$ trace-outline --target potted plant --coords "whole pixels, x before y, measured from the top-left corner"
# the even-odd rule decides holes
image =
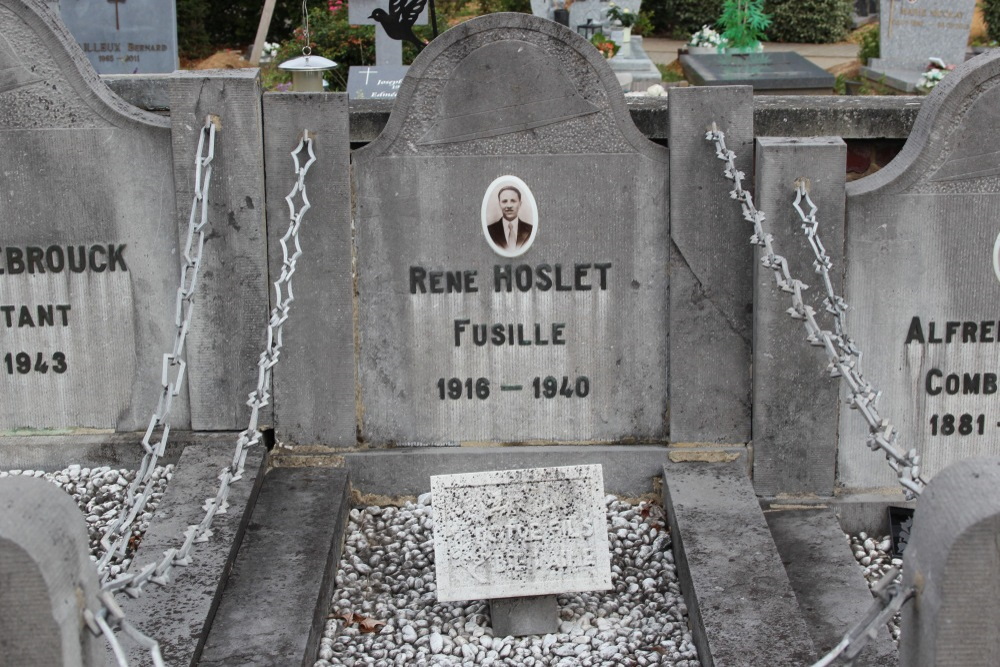
[[[619,49],[618,45],[604,36],[602,32],[596,32],[590,40],[591,42],[606,59],[612,59]]]
[[[725,0],[719,24],[722,29],[722,37],[726,40],[725,53],[755,53],[763,50],[762,40],[765,39],[765,31],[771,23],[771,17],[764,12],[764,0]]]
[[[610,2],[608,6],[607,13],[608,18],[613,25],[620,25],[623,29],[623,42],[630,42],[631,30],[637,19],[637,14],[627,7],[620,7],[614,2]]]
[[[918,90],[925,93],[929,93],[944,77],[950,71],[954,69],[955,65],[947,65],[940,58],[932,57],[929,61],[926,71],[922,73],[921,77],[917,85]]]
[[[701,29],[692,34],[687,45],[687,50],[689,54],[711,54],[718,53],[722,51],[726,43],[722,35],[707,25],[703,25]]]

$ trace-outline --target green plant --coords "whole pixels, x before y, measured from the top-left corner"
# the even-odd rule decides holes
[[[641,36],[648,36],[654,34],[654,27],[651,13],[643,11],[641,11],[636,22],[633,27],[633,34]]]
[[[853,0],[766,0],[765,8],[772,17],[772,23],[768,31],[768,36],[772,41],[815,44],[838,42],[844,40],[852,26]]]
[[[179,55],[183,58],[190,59],[198,59],[206,57],[212,53],[212,46],[205,25],[208,15],[209,7],[204,0],[177,0],[176,11]]]
[[[880,49],[880,30],[878,24],[872,24],[860,33],[859,42],[859,60],[863,65],[867,65],[870,59],[879,57]]]
[[[619,51],[619,45],[605,37],[602,32],[597,32],[591,37],[590,41],[605,59],[610,59]]]
[[[685,77],[674,69],[672,69],[670,65],[656,64],[657,69],[658,69],[662,79],[665,83],[684,81]]]
[[[486,14],[500,12],[508,12],[531,13],[530,0],[478,0],[480,14]]]
[[[618,22],[624,27],[630,27],[636,23],[637,15],[632,10],[626,7],[622,7],[611,1],[608,6],[607,13],[609,20]]]
[[[644,0],[642,8],[652,10],[657,18],[654,23],[658,30],[663,30],[677,39],[687,39],[690,34],[696,31],[706,24],[715,25],[722,10],[723,0],[651,0]]]
[[[766,38],[765,31],[771,23],[771,17],[764,12],[764,0],[724,0],[722,14],[717,24],[723,29],[722,34],[728,44],[727,49],[748,49],[753,48]]]
[[[990,40],[1000,42],[1000,0],[980,0],[979,4],[985,21],[987,25],[987,33]]]

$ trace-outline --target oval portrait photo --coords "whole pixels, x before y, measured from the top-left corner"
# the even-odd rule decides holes
[[[498,254],[505,257],[515,257],[524,253],[532,244],[538,232],[538,210],[533,194],[523,180],[513,175],[504,175],[494,180],[487,188],[482,204],[481,219],[484,235],[491,248]]]

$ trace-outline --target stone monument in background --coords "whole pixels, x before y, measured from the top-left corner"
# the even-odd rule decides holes
[[[176,6],[174,0],[59,0],[59,10],[63,21],[99,74],[168,73],[178,69]]]
[[[976,0],[881,0],[880,45],[880,57],[871,59],[861,72],[865,76],[905,92],[915,92],[922,73],[926,70],[930,58],[940,58],[946,65],[958,65],[964,61]]]

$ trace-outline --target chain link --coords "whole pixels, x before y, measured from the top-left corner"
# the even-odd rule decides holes
[[[920,475],[920,459],[915,448],[905,451],[896,445],[897,429],[879,413],[876,405],[881,395],[863,376],[861,370],[862,352],[845,333],[844,322],[848,306],[843,298],[835,294],[829,273],[832,263],[818,235],[817,208],[808,195],[805,180],[796,181],[796,196],[793,205],[802,219],[802,228],[815,255],[814,269],[822,278],[826,292],[823,306],[833,317],[834,331],[825,330],[816,322],[814,309],[803,302],[802,293],[808,286],[790,275],[786,259],[774,252],[773,236],[764,229],[765,215],[755,207],[751,193],[743,189],[742,182],[746,175],[735,167],[736,154],[726,147],[724,133],[713,123],[712,128],[706,135],[706,140],[714,142],[718,158],[726,164],[724,175],[735,184],[729,196],[740,202],[744,219],[752,223],[754,230],[750,243],[763,249],[762,265],[773,271],[777,287],[790,295],[792,306],[787,311],[792,318],[804,322],[808,344],[823,348],[829,361],[827,368],[831,377],[843,377],[850,389],[849,406],[861,413],[869,427],[868,448],[882,450],[890,466],[896,473],[906,498],[911,500],[921,493],[926,483]],[[801,209],[804,201],[809,208],[808,214]]]
[[[247,403],[251,410],[248,426],[238,436],[231,464],[220,471],[218,493],[203,504],[205,515],[199,524],[187,526],[181,547],[168,549],[161,560],[147,564],[140,571],[127,573],[109,581],[106,566],[112,561],[106,555],[98,565],[102,576],[101,608],[97,614],[89,614],[88,624],[93,632],[105,635],[120,666],[127,667],[127,659],[113,630],[120,629],[149,651],[156,667],[164,665],[158,643],[128,622],[113,596],[121,591],[136,598],[147,583],[168,584],[174,567],[191,564],[193,544],[206,542],[212,535],[210,528],[216,514],[226,514],[231,484],[242,479],[248,450],[259,443],[261,436],[258,426],[260,410],[269,404],[272,369],[276,365],[282,348],[283,326],[294,298],[291,279],[302,252],[298,234],[302,218],[311,206],[306,193],[305,178],[315,159],[312,135],[306,130],[291,155],[295,168],[296,182],[285,199],[289,206],[290,224],[280,242],[283,254],[281,274],[275,283],[276,305],[271,311],[266,333],[266,346],[258,360],[257,384]],[[163,357],[163,391],[143,441],[146,453],[135,480],[144,480],[141,485],[134,481],[126,496],[126,506],[101,543],[123,554],[134,521],[148,500],[151,491],[147,484],[157,460],[164,452],[169,431],[169,413],[172,397],[178,395],[184,374],[183,347],[190,324],[208,217],[208,188],[210,180],[217,118],[209,117],[201,131],[196,162],[195,193],[190,216],[175,321],[177,332],[173,351]],[[150,444],[153,433],[162,426],[162,434],[155,446]],[[309,157],[303,165],[299,159],[304,149]],[[169,381],[169,371],[176,367],[174,381]],[[294,252],[289,253],[289,240],[294,241]],[[295,196],[301,197],[301,205],[297,206]]]

